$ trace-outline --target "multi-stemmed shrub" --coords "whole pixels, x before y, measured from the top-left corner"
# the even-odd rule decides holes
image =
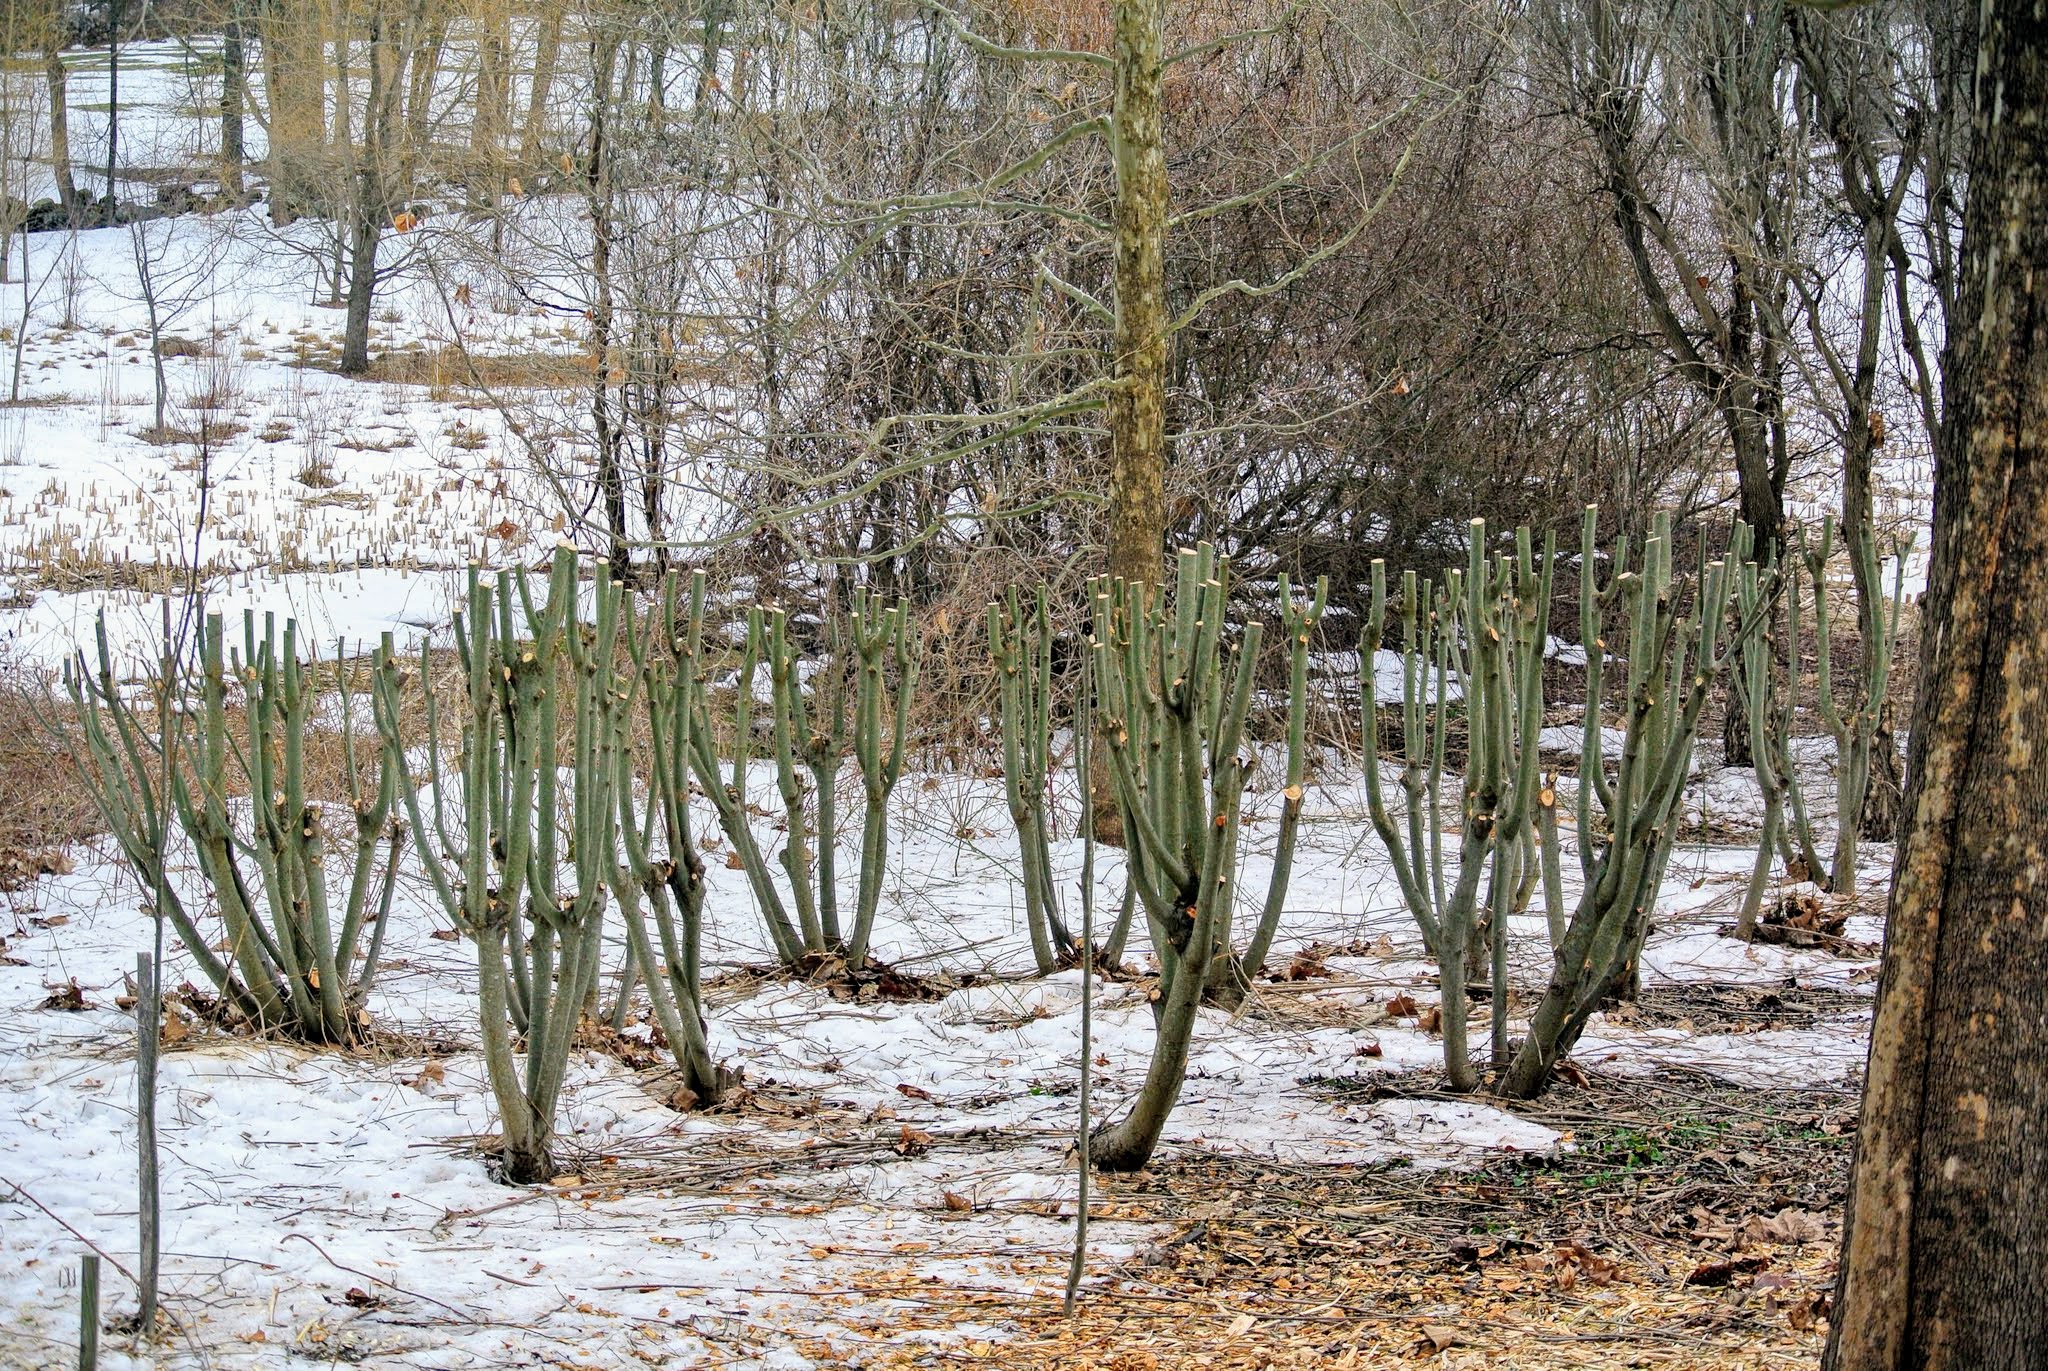
[[[689,744],[696,773],[746,874],[779,962],[796,970],[836,956],[857,972],[867,957],[888,857],[887,803],[904,767],[908,725],[918,674],[919,636],[907,606],[883,604],[859,589],[846,624],[834,626],[834,652],[808,681],[784,609],[751,608],[733,696],[730,771],[720,757],[703,650],[701,611],[692,616],[679,649],[678,681],[692,716]],[[757,675],[766,667],[771,747],[786,833],[780,860],[790,889],[786,902],[749,823],[747,801]],[[863,801],[851,925],[842,925],[836,780],[849,750],[861,776]],[[693,582],[692,603],[701,607],[701,584]],[[850,718],[846,694],[850,676],[853,696]]]
[[[1815,709],[1834,744],[1837,822],[1831,859],[1823,861],[1801,781],[1790,754],[1792,712],[1791,681],[1783,705],[1775,708],[1767,696],[1752,700],[1776,757],[1787,813],[1778,837],[1787,868],[1801,867],[1810,879],[1833,894],[1854,895],[1857,884],[1861,821],[1903,608],[1904,548],[1897,555],[1890,605],[1871,605],[1858,630],[1867,639],[1859,673],[1845,706],[1836,699],[1833,653],[1836,632],[1825,573],[1834,546],[1835,524],[1828,518],[1816,543],[1799,536],[1797,557],[1786,557],[1787,651],[1794,662],[1801,649],[1802,586],[1811,594],[1816,654]],[[1862,583],[1876,588],[1883,585],[1875,537],[1867,528],[1851,541],[1848,552],[1860,565]]]
[[[1399,822],[1386,801],[1379,769],[1375,655],[1383,634],[1387,604],[1384,563],[1373,563],[1372,606],[1362,649],[1361,684],[1365,779],[1372,823],[1389,853],[1403,897],[1439,970],[1445,1071],[1454,1090],[1472,1090],[1479,1083],[1468,1045],[1467,975],[1477,936],[1490,937],[1496,1050],[1505,1052],[1508,916],[1518,902],[1525,905],[1534,870],[1532,817],[1538,802],[1537,737],[1543,714],[1542,677],[1553,555],[1548,543],[1539,564],[1528,529],[1520,530],[1514,555],[1489,556],[1484,521],[1471,522],[1467,568],[1448,572],[1441,589],[1407,571],[1402,583],[1402,786],[1407,806]],[[1447,739],[1462,721],[1468,755],[1459,792],[1456,876],[1446,875],[1443,784]],[[1494,878],[1481,895],[1490,864]]]
[[[706,869],[695,840],[690,811],[692,756],[697,722],[686,677],[698,660],[693,645],[701,642],[705,586],[701,572],[691,578],[686,600],[680,597],[678,576],[672,572],[664,581],[660,599],[636,630],[628,597],[623,632],[633,662],[647,726],[647,791],[644,807],[636,813],[631,740],[622,736],[615,751],[620,849],[624,863],[615,884],[633,962],[647,990],[655,1021],[668,1043],[689,1094],[699,1103],[714,1103],[731,1080],[712,1055],[702,1002],[701,955]],[[655,936],[649,936],[647,912],[651,913]]]
[[[634,683],[619,663],[622,589],[597,562],[588,623],[578,612],[577,557],[565,546],[556,552],[542,602],[536,604],[524,574],[498,573],[494,586],[473,568],[465,608],[454,620],[463,689],[459,747],[451,765],[441,754],[437,709],[428,691],[430,809],[404,765],[398,668],[387,643],[376,696],[379,724],[400,775],[399,790],[430,884],[451,921],[475,944],[483,1056],[502,1131],[503,1175],[517,1183],[551,1176],[555,1113],[574,1037],[597,986],[607,891],[617,871],[618,788],[631,780],[621,758]],[[514,1030],[524,1037],[524,1063],[515,1056]]]
[[[671,575],[644,614],[600,561],[587,585],[565,546],[538,592],[523,573],[473,573],[455,631],[460,687],[458,739],[443,739],[442,704],[424,689],[425,748],[408,750],[407,681],[386,637],[370,690],[381,746],[360,757],[349,679],[341,677],[341,753],[354,829],[346,870],[334,871],[325,804],[312,795],[306,745],[317,693],[291,627],[245,621],[242,653],[229,653],[217,615],[197,629],[194,671],[163,670],[138,705],[116,675],[101,626],[97,671],[75,662],[66,677],[79,720],[78,751],[110,831],[205,975],[255,1024],[343,1043],[359,1033],[407,831],[441,908],[475,947],[484,1065],[500,1119],[503,1175],[518,1182],[551,1175],[554,1120],[572,1045],[596,998],[607,904],[618,900],[627,959],[624,995],[641,985],[691,1098],[710,1102],[729,1084],[709,1044],[700,980],[706,874],[691,816],[693,779],[711,802],[785,967],[865,964],[888,862],[887,807],[904,765],[919,643],[908,609],[859,594],[812,672],[784,611],[751,609],[727,707],[705,641],[706,580]],[[1603,586],[1590,508],[1580,542],[1581,612],[1589,678],[1577,808],[1583,891],[1566,913],[1553,787],[1537,772],[1553,553],[1521,529],[1511,551],[1493,555],[1483,521],[1472,522],[1467,564],[1436,586],[1409,573],[1402,582],[1401,781],[1406,813],[1394,814],[1380,778],[1374,657],[1389,613],[1383,566],[1375,563],[1362,688],[1370,816],[1440,973],[1446,1069],[1457,1089],[1476,1087],[1465,1001],[1471,971],[1490,970],[1494,1056],[1505,1094],[1536,1094],[1599,1004],[1632,981],[1676,832],[1702,708],[1719,674],[1739,660],[1766,806],[1765,856],[1805,828],[1766,630],[1776,575],[1749,562],[1747,529],[1689,586],[1673,575],[1669,523],[1659,517],[1633,571],[1622,548]],[[1181,553],[1172,590],[1108,580],[1090,586],[1089,697],[1127,847],[1127,885],[1159,961],[1153,1058],[1133,1109],[1095,1141],[1096,1165],[1131,1170],[1150,1158],[1183,1086],[1199,1006],[1237,1003],[1264,963],[1285,904],[1303,802],[1309,646],[1327,591],[1299,598],[1281,578],[1279,623],[1289,642],[1284,781],[1272,870],[1242,954],[1232,940],[1261,624],[1228,624],[1228,560],[1206,545]],[[1016,595],[989,610],[1008,803],[1019,833],[1028,928],[1041,971],[1079,950],[1058,912],[1045,801],[1053,752],[1052,636],[1043,592],[1027,610]],[[1507,1030],[1509,924],[1543,887],[1553,973],[1511,1063]],[[1823,671],[1821,712],[1838,739],[1846,793],[1865,773],[1897,607],[1860,697],[1838,710]],[[749,820],[757,701],[785,826],[778,880]],[[1610,615],[1626,619],[1623,745],[1609,760],[1600,731]],[[854,878],[842,892],[837,782],[850,753],[863,795]],[[186,843],[226,936],[210,936],[169,877]],[[1807,555],[1826,643],[1825,536]],[[1465,756],[1454,803],[1445,798],[1447,752],[1461,739]],[[1837,851],[1832,880],[1853,881],[1854,837]]]
[[[1208,988],[1211,999],[1226,1005],[1236,1005],[1262,969],[1280,923],[1290,881],[1304,802],[1307,760],[1308,674],[1312,637],[1327,607],[1328,578],[1318,578],[1312,594],[1297,600],[1290,578],[1283,573],[1277,579],[1278,624],[1289,648],[1289,668],[1285,728],[1284,782],[1272,867],[1259,916],[1242,953],[1235,952],[1231,935],[1232,910],[1225,908],[1219,914],[1218,951],[1211,963]]]
[[[1053,723],[1052,636],[1048,613],[1048,591],[1041,585],[1028,612],[1022,608],[1014,586],[1003,603],[990,602],[987,612],[988,637],[998,680],[998,718],[1006,798],[1019,843],[1027,928],[1037,969],[1047,975],[1077,952],[1075,940],[1062,918],[1053,880],[1049,851],[1051,831],[1046,804],[1052,753]]]
[[[1126,847],[1126,871],[1146,918],[1160,968],[1153,1052],[1141,1092],[1124,1118],[1101,1133],[1092,1146],[1095,1165],[1109,1171],[1136,1170],[1149,1160],[1182,1088],[1196,1016],[1238,882],[1240,810],[1244,784],[1254,764],[1240,749],[1252,692],[1262,626],[1249,623],[1234,654],[1224,644],[1228,565],[1208,544],[1179,555],[1177,587],[1171,602],[1148,585],[1118,580],[1092,586],[1093,654],[1100,730],[1107,746]]]
[[[305,752],[317,674],[298,657],[297,625],[265,616],[260,638],[253,614],[245,615],[241,653],[228,652],[221,617],[213,613],[196,628],[196,675],[176,661],[167,644],[159,672],[142,687],[150,698],[150,715],[138,711],[115,667],[103,618],[96,627],[96,664],[80,656],[66,667],[65,684],[75,708],[74,750],[100,814],[148,897],[212,986],[255,1027],[321,1043],[350,1043],[369,1021],[364,1006],[391,908],[402,831],[390,823],[395,771],[383,748],[359,758],[352,696],[345,673],[340,677],[342,757],[351,830],[337,855],[329,836],[330,816],[340,805],[314,796]],[[183,838],[208,897],[217,910],[224,936],[210,937],[170,876]]]
[[[1555,1064],[1573,1047],[1593,1013],[1610,997],[1632,989],[1682,814],[1681,805],[1705,703],[1720,677],[1764,626],[1764,613],[1738,613],[1730,623],[1730,606],[1749,562],[1750,532],[1737,523],[1725,559],[1704,564],[1692,586],[1690,613],[1685,611],[1687,586],[1673,576],[1669,519],[1659,516],[1643,547],[1640,571],[1627,570],[1624,550],[1608,588],[1599,587],[1591,531],[1595,511],[1588,509],[1581,561],[1582,632],[1587,654],[1588,693],[1580,762],[1579,841],[1584,887],[1552,951],[1552,972],[1500,1089],[1510,1097],[1531,1098],[1546,1088]],[[1624,607],[1627,624],[1624,736],[1614,778],[1606,776],[1600,729],[1606,616],[1616,599]]]
[[[1126,844],[1126,868],[1160,965],[1153,1052],[1144,1084],[1129,1113],[1094,1140],[1094,1164],[1109,1170],[1136,1170],[1150,1158],[1182,1087],[1198,1008],[1218,983],[1219,966],[1245,971],[1230,943],[1231,916],[1239,883],[1241,801],[1253,764],[1244,747],[1263,626],[1247,623],[1234,650],[1226,644],[1228,561],[1205,544],[1180,553],[1172,598],[1143,583],[1098,580],[1091,588],[1092,660],[1099,736],[1107,746],[1114,795]],[[1277,921],[1289,870],[1284,860],[1275,866],[1257,934],[1260,956],[1271,940],[1265,910]],[[1322,598],[1304,610],[1289,602],[1285,624],[1297,639],[1305,637]],[[1305,683],[1305,663],[1291,697],[1290,739],[1298,742]],[[1290,757],[1290,782],[1298,786],[1299,750]]]

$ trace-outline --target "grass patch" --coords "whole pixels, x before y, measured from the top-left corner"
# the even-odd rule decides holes
[[[416,347],[388,351],[373,359],[364,380],[428,387],[437,392],[513,389],[564,389],[584,384],[589,373],[582,357],[549,352],[526,352],[506,354],[472,353],[450,344],[436,348]]]
[[[176,424],[150,425],[136,431],[138,437],[153,446],[191,445],[195,447],[218,445],[247,431],[246,425],[233,421],[206,423],[198,427],[190,427]]]
[[[362,492],[332,489],[300,501],[303,508],[342,508],[359,510],[370,508],[375,502],[372,496]]]

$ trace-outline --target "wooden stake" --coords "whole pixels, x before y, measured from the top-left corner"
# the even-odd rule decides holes
[[[153,1337],[157,1317],[159,1252],[159,1186],[155,1120],[156,1076],[160,1024],[159,989],[155,965],[150,954],[143,951],[137,958],[137,1068],[140,1250],[138,1267],[141,1306],[138,1327],[141,1338]]]
[[[80,1318],[78,1371],[96,1371],[98,1364],[98,1349],[100,1289],[100,1257],[96,1254],[85,1254],[81,1260],[80,1285]]]
[[[1064,1314],[1073,1316],[1085,1267],[1090,1193],[1090,1116],[1092,1065],[1092,1000],[1095,831],[1090,766],[1091,737],[1094,725],[1091,699],[1092,669],[1084,656],[1075,730],[1076,766],[1083,811],[1080,827],[1084,845],[1081,879],[1081,970],[1082,974],[1081,1067],[1077,1147],[1078,1187],[1075,1240],[1064,1300]]]

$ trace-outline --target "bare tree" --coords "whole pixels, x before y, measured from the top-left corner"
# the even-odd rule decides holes
[[[61,18],[54,10],[48,17],[43,39],[50,131],[49,161],[66,222],[74,225],[79,222],[78,193],[74,181],[69,129],[68,69],[62,58],[63,34]]]
[[[1676,372],[1710,401],[1721,416],[1738,479],[1740,515],[1768,550],[1777,540],[1790,464],[1782,391],[1791,342],[1786,333],[1787,261],[1795,255],[1801,226],[1796,163],[1801,150],[1787,141],[1781,118],[1789,75],[1780,0],[1702,0],[1671,8],[1620,0],[1565,0],[1542,16],[1566,110],[1586,131],[1595,180],[1612,216],[1635,283],[1656,327],[1655,338]]]
[[[247,160],[246,121],[248,86],[246,0],[227,0],[227,10],[221,20],[221,84],[219,98],[220,122],[219,156],[221,192],[231,203],[241,203],[245,194],[244,173]]]
[[[1785,19],[1802,77],[1801,134],[1815,150],[1811,166],[1817,190],[1844,243],[1836,261],[1818,254],[1793,276],[1797,310],[1805,316],[1812,343],[1804,366],[1818,405],[1841,445],[1841,530],[1851,550],[1880,535],[1874,526],[1873,467],[1881,447],[1920,438],[1930,451],[1938,440],[1943,406],[1937,355],[1954,291],[1939,284],[1952,273],[1954,224],[1937,208],[1953,194],[1955,134],[1935,108],[1941,95],[1928,75],[1945,41],[1919,10],[1900,5],[1875,5],[1837,13],[1792,9]],[[1890,841],[1898,822],[1901,779],[1889,708],[1883,717],[1860,821],[1864,837]],[[1862,671],[1870,672],[1882,630],[1882,587],[1872,583],[1867,559],[1851,555]],[[1885,418],[1887,371],[1903,372],[1906,406],[1917,422],[1894,429]],[[1855,282],[1850,299],[1833,298],[1829,286],[1838,275]]]

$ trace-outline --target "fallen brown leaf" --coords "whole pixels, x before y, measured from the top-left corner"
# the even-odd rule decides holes
[[[1739,1275],[1758,1271],[1769,1265],[1770,1257],[1759,1254],[1702,1262],[1686,1277],[1685,1285],[1716,1287],[1729,1285]]]

